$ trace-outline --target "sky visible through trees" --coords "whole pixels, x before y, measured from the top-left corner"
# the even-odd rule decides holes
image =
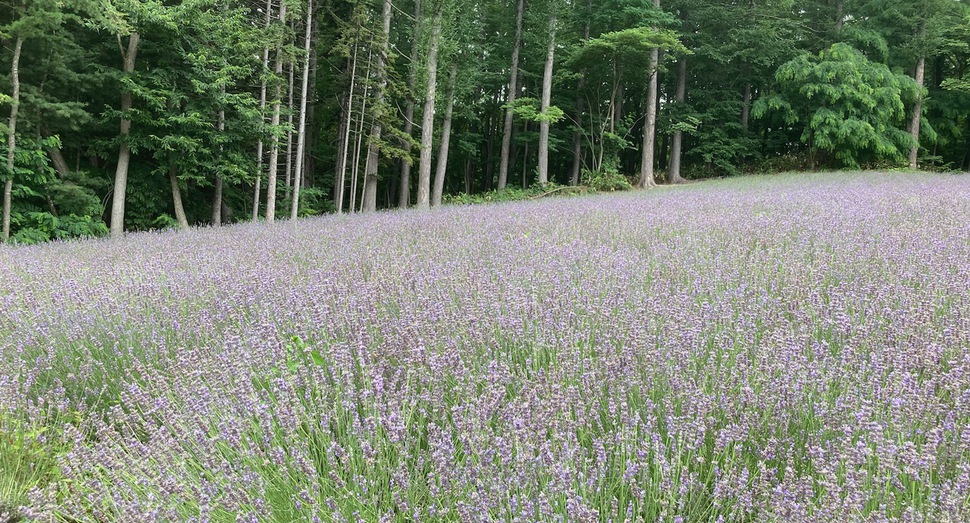
[[[961,0],[485,0],[74,0],[0,0],[0,111],[2,126],[3,240],[24,243],[152,229],[224,224],[252,219],[271,221],[332,212],[368,212],[391,207],[433,207],[462,195],[528,187],[568,185],[612,189],[755,172],[851,167],[902,167],[962,170],[970,166],[970,8]]]

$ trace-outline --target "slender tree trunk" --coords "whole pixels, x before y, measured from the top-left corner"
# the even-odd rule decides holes
[[[523,23],[525,6],[525,0],[518,0],[517,5],[515,40],[513,46],[509,87],[507,98],[507,103],[510,107],[516,100],[518,92],[519,65],[522,42]],[[510,161],[510,150],[513,127],[513,120],[514,114],[511,107],[505,110],[505,115],[499,164],[498,191],[506,188]]]
[[[122,141],[119,150],[119,156],[115,176],[112,204],[111,222],[110,231],[113,238],[120,237],[124,231],[124,219],[128,169],[130,164],[131,152],[126,139],[130,135],[131,121],[126,113],[132,108],[132,94],[126,90],[122,91],[120,134]],[[123,62],[123,72],[128,75],[134,72],[140,36],[138,32],[133,32],[129,37],[127,49],[122,48]]]
[[[544,71],[541,104],[541,115],[547,117],[551,104],[551,99],[557,23],[557,14],[554,6],[549,22],[549,40]],[[540,130],[538,150],[538,181],[540,185],[547,185],[549,178],[549,169],[548,165],[550,122],[547,118],[543,118],[540,122]]]
[[[309,145],[320,142],[320,127],[312,125],[315,117],[317,92],[318,60],[317,44],[319,40],[320,14],[320,4],[315,2],[315,8],[311,41],[309,68],[308,105],[306,111],[307,128],[306,133],[306,144],[303,155],[303,165],[301,171],[301,188],[314,186],[317,158],[311,152]]]
[[[343,200],[345,180],[345,171],[347,150],[349,146],[349,134],[348,130],[350,125],[348,110],[348,106],[352,100],[352,96],[349,97],[345,96],[341,103],[341,113],[340,124],[338,128],[338,133],[337,156],[334,177],[334,188],[333,199],[336,212],[341,214],[343,207]]]
[[[282,89],[278,82],[283,70],[282,44],[276,51],[277,55],[275,62],[274,73],[277,83],[275,89],[273,103],[273,111],[271,119],[271,127],[274,133],[271,138],[267,183],[266,218],[267,223],[274,223],[276,211],[276,194],[279,163],[280,144],[276,131],[280,125]],[[279,20],[285,24],[286,10],[286,4],[282,2],[279,12]]]
[[[745,87],[743,95],[743,100],[741,120],[743,130],[747,132],[749,129],[750,112],[752,101],[752,86],[750,82],[745,84]]]
[[[485,181],[484,186],[485,190],[492,190],[496,182],[494,172],[494,155],[498,121],[502,115],[502,111],[490,111],[486,123],[487,137],[485,147]]]
[[[179,224],[180,229],[188,231],[189,227],[182,200],[177,173],[174,166],[169,169],[169,179],[171,187],[176,218]]]
[[[449,76],[449,85],[445,112],[442,127],[442,131],[433,189],[432,200],[431,205],[436,206],[441,205],[443,193],[444,182],[448,164],[453,113],[455,97],[455,88],[457,72],[457,61],[452,60]]]
[[[413,130],[413,122],[415,106],[414,90],[416,85],[417,79],[418,47],[417,43],[420,37],[422,30],[423,13],[421,0],[415,0],[413,39],[414,43],[411,54],[411,65],[409,70],[408,87],[408,95],[405,113],[405,123],[404,132],[407,137],[411,137]],[[413,162],[410,158],[402,159],[398,203],[399,208],[407,208],[410,204],[410,176]],[[411,143],[402,140],[402,146],[406,151],[411,151]]]
[[[467,157],[465,162],[464,177],[464,194],[471,194],[472,188],[472,183],[474,168],[473,164],[473,160],[471,156]]]
[[[7,154],[7,171],[8,177],[5,182],[3,196],[2,233],[2,242],[7,242],[10,236],[11,222],[12,190],[15,165],[16,137],[16,131],[20,100],[20,88],[19,65],[23,42],[23,37],[18,37],[15,44],[11,69],[12,91],[10,116],[8,121]]]
[[[618,82],[615,109],[613,118],[614,128],[611,132],[615,132],[615,124],[622,122],[624,115],[624,108],[626,89],[623,83],[624,70],[622,64],[618,69],[617,74]]]
[[[410,205],[410,175],[412,168],[413,161],[409,159],[401,159],[401,168],[398,198],[398,207],[403,209]],[[414,105],[413,99],[409,99],[405,111],[405,120],[404,133],[410,137],[413,131]],[[407,142],[402,142],[406,150],[410,150],[411,144]]]
[[[577,128],[574,132],[573,141],[573,161],[570,179],[570,184],[574,186],[579,185],[580,179],[580,175],[583,159],[583,147],[582,149],[585,105],[586,100],[584,95],[586,76],[585,68],[580,74],[577,87],[577,98],[576,105],[577,109],[576,120]],[[591,2],[587,0],[586,7],[586,17],[583,32],[583,42],[589,41],[590,31],[590,23],[589,18]]]
[[[350,158],[350,152],[349,148],[351,131],[353,127],[353,114],[356,83],[356,75],[359,50],[359,43],[355,37],[354,50],[351,63],[351,78],[346,108],[343,141],[340,150],[340,160],[337,172],[338,177],[335,194],[336,212],[339,213],[343,212],[344,195],[346,180],[347,169]]]
[[[310,58],[314,23],[313,15],[315,6],[313,0],[309,0],[307,7],[306,32],[305,31],[303,74],[301,87],[299,127],[297,135],[297,142],[296,161],[292,191],[290,219],[294,220],[298,217],[300,196],[306,159],[304,155],[306,145],[307,123],[307,108],[309,96]]]
[[[913,143],[909,155],[909,165],[910,169],[916,169],[918,166],[919,141],[921,122],[923,99],[923,89],[925,73],[925,57],[922,53],[917,62],[915,74],[918,91],[916,102],[913,111],[910,127]]]
[[[356,143],[354,153],[353,168],[351,180],[350,208],[351,212],[357,212],[357,193],[360,170],[360,162],[362,155],[362,150],[364,143],[364,131],[367,113],[367,107],[369,99],[369,85],[364,83],[364,89],[361,98],[361,103],[360,116],[356,133]],[[373,61],[373,37],[369,46],[369,50],[367,62],[367,69],[363,77],[368,80],[371,76]],[[361,202],[363,198],[363,191],[361,191]],[[360,183],[362,190],[364,186]]]
[[[422,128],[422,133],[417,198],[416,206],[421,209],[428,209],[430,202],[430,193],[431,171],[433,139],[437,85],[438,54],[440,43],[442,19],[442,14],[440,10],[435,13],[433,18],[428,52],[427,79],[427,87],[424,106]]]
[[[378,185],[379,152],[379,144],[382,134],[382,126],[379,116],[372,125],[365,167],[365,180],[363,208],[363,212],[375,212],[377,207],[376,200]],[[375,95],[375,103],[379,114],[384,99],[387,82],[385,77],[386,57],[389,51],[389,42],[391,25],[392,5],[392,0],[384,0],[382,11],[382,32],[375,73],[378,85]]]
[[[527,141],[521,148],[523,151],[523,155],[521,165],[521,187],[526,190],[529,186],[528,181],[528,162],[530,154],[530,145]],[[530,121],[526,120],[522,124],[522,134],[527,135],[530,128]],[[512,155],[513,162],[518,156],[518,147],[513,146]]]
[[[222,226],[223,187],[223,179],[222,175],[217,173],[214,185],[211,218],[211,225],[217,227]],[[218,119],[217,128],[220,134],[224,133],[225,129],[225,109],[221,108],[219,112]],[[225,86],[221,87],[221,95],[225,96]],[[223,147],[220,143],[219,149],[221,157],[223,151]]]
[[[284,184],[287,190],[286,196],[288,197],[292,188],[294,162],[293,139],[294,134],[295,84],[295,71],[296,67],[294,61],[290,59],[288,70],[287,122],[286,141],[285,179]]]
[[[685,181],[682,177],[680,172],[682,152],[683,131],[675,131],[672,136],[671,143],[669,178],[670,183],[682,183]],[[679,105],[686,101],[686,79],[687,65],[686,58],[682,57],[679,61],[678,66],[678,74],[676,96],[675,100]]]
[[[253,221],[258,220],[259,214],[261,195],[261,185],[263,170],[264,143],[261,137],[257,144],[257,170],[254,185],[252,216]],[[263,48],[260,93],[260,110],[261,122],[265,124],[265,112],[267,100],[267,82],[264,76],[269,66],[269,62],[270,50],[268,46]],[[272,18],[273,3],[272,0],[267,0],[264,16],[264,30],[268,32]]]

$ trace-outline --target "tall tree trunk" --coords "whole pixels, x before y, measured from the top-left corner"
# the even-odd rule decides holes
[[[409,159],[401,159],[401,168],[398,193],[398,207],[403,209],[410,205],[410,175],[412,168],[413,160]],[[407,136],[411,136],[413,129],[414,108],[415,105],[414,100],[409,98],[405,111],[405,121],[404,132]],[[410,142],[402,142],[406,150],[410,150],[411,146]]]
[[[283,67],[283,61],[282,44],[276,50],[274,73],[277,83],[275,88],[271,121],[271,128],[273,132],[271,139],[267,181],[266,218],[267,223],[274,223],[276,211],[276,195],[280,148],[279,139],[276,132],[280,124],[282,90],[278,80],[282,73]],[[285,24],[286,4],[282,2],[279,12],[279,20]]]
[[[291,194],[292,187],[294,162],[293,139],[294,134],[295,84],[295,62],[290,59],[288,70],[287,118],[286,144],[285,149],[286,153],[284,186],[286,187],[286,198]]]
[[[353,126],[353,114],[356,84],[359,49],[359,39],[355,37],[354,48],[350,68],[350,84],[347,99],[346,110],[344,115],[343,140],[339,150],[339,158],[335,194],[336,212],[342,214],[345,195],[347,167],[350,162],[350,137]]]
[[[485,174],[484,187],[486,191],[492,190],[496,182],[494,172],[494,159],[495,145],[498,123],[498,121],[502,115],[502,111],[498,110],[490,110],[486,122],[486,127],[487,137],[485,145]]]
[[[523,155],[521,165],[521,186],[524,190],[528,188],[528,162],[530,154],[530,146],[529,142],[525,142],[521,148],[523,151]],[[522,122],[522,129],[521,131],[523,135],[528,135],[530,128],[530,120],[526,120]],[[518,151],[519,147],[513,145],[512,152],[512,156],[513,162],[518,156]]]
[[[115,177],[113,194],[110,233],[113,238],[120,237],[124,231],[125,199],[126,195],[128,170],[131,156],[131,152],[126,139],[130,135],[131,121],[126,113],[132,109],[132,93],[124,89],[122,93],[121,110],[122,115],[120,125],[121,144],[119,150],[119,154]],[[129,37],[127,49],[120,45],[121,37],[119,36],[119,45],[122,49],[123,71],[126,75],[131,75],[134,71],[140,37],[139,32],[133,32]]]
[[[923,89],[925,73],[925,55],[921,54],[917,62],[915,74],[915,78],[918,88],[917,99],[913,111],[910,127],[911,134],[913,139],[913,145],[910,150],[909,157],[909,165],[910,169],[916,169],[918,166],[919,141],[921,122],[923,99]]]
[[[584,94],[586,75],[585,68],[580,74],[577,87],[577,98],[576,105],[577,109],[576,118],[577,129],[574,131],[573,142],[573,161],[570,179],[570,184],[574,186],[579,185],[580,179],[580,175],[583,159],[583,147],[582,149],[585,103],[586,100]],[[589,0],[586,3],[586,14],[583,32],[583,42],[589,41],[590,31],[590,23],[589,18],[591,3]]]
[[[445,112],[442,127],[442,131],[433,189],[432,200],[431,205],[436,206],[441,205],[442,201],[444,182],[448,164],[453,113],[455,97],[455,88],[457,72],[457,60],[452,60],[449,76],[449,85]]]
[[[15,44],[11,69],[12,90],[10,115],[8,120],[7,155],[7,161],[6,165],[8,178],[5,182],[3,196],[2,233],[2,242],[7,242],[10,236],[11,220],[12,190],[15,162],[16,140],[16,131],[20,100],[20,88],[19,65],[23,42],[23,37],[18,37]]]
[[[310,187],[314,185],[317,159],[315,155],[311,153],[309,144],[319,143],[321,130],[318,126],[313,126],[317,104],[313,103],[317,94],[317,83],[319,59],[317,45],[319,37],[320,17],[320,6],[317,2],[315,8],[309,67],[309,84],[308,89],[309,97],[306,112],[307,129],[306,145],[303,156],[303,166],[301,170],[301,187]]]
[[[379,116],[372,125],[365,167],[365,180],[363,208],[363,212],[375,212],[377,206],[376,201],[378,182],[379,152],[379,144],[382,134],[382,126]],[[375,102],[378,114],[382,110],[381,106],[384,98],[387,82],[385,76],[386,58],[389,51],[392,8],[392,0],[384,0],[382,11],[382,32],[375,73],[378,85],[375,95]]]
[[[681,175],[681,165],[682,149],[683,131],[674,131],[671,141],[669,176],[670,183],[682,183],[685,181]],[[686,97],[686,81],[687,65],[686,58],[682,57],[679,61],[678,66],[678,74],[675,101],[679,104],[685,103]]]
[[[405,123],[404,132],[406,136],[410,138],[413,131],[413,122],[415,106],[414,90],[416,85],[417,77],[418,49],[417,43],[421,34],[423,14],[421,0],[416,0],[415,5],[413,37],[414,44],[412,48],[408,82],[408,95],[405,113]],[[399,199],[398,204],[399,208],[407,208],[410,204],[410,175],[412,168],[413,160],[407,158],[402,160],[399,190]],[[406,151],[411,151],[411,143],[402,140],[402,146]]]
[[[351,212],[357,212],[357,194],[358,184],[363,190],[363,184],[359,184],[360,164],[364,142],[364,131],[367,114],[367,107],[369,98],[370,85],[365,83],[361,98],[361,103],[360,116],[356,133],[356,143],[354,151],[353,167],[351,181],[350,208]],[[363,78],[368,79],[371,77],[373,62],[373,36],[369,45],[369,51],[367,61],[367,68]],[[363,192],[361,189],[361,203],[363,198]]]
[[[658,79],[659,57],[660,53],[659,48],[653,48],[650,52],[648,71],[649,78],[647,89],[646,111],[641,152],[641,168],[638,186],[644,188],[656,186],[655,174],[656,124],[659,83]],[[654,0],[653,4],[655,9],[660,9],[660,0]]]
[[[304,153],[306,145],[307,123],[307,108],[309,96],[310,58],[314,23],[314,0],[308,0],[304,50],[305,54],[304,58],[301,90],[299,128],[297,135],[297,143],[296,160],[292,192],[290,219],[294,220],[298,217],[300,196],[306,159]]]
[[[743,130],[747,132],[749,129],[750,112],[752,101],[752,86],[750,82],[745,84],[743,96],[743,100],[741,120]]]
[[[349,121],[348,108],[352,98],[345,95],[341,101],[341,112],[340,123],[338,127],[337,152],[333,185],[333,200],[335,209],[337,213],[341,213],[343,208],[343,200],[345,180],[345,170],[347,149],[349,145],[349,135],[348,131],[350,123]]]
[[[507,103],[510,107],[505,110],[505,115],[499,164],[498,191],[506,188],[510,161],[510,150],[513,127],[513,120],[514,114],[511,108],[517,97],[518,89],[519,64],[522,42],[523,23],[525,6],[525,0],[518,0],[516,15],[516,29],[512,55],[509,89],[507,97]]]
[[[182,200],[177,173],[174,166],[169,169],[169,179],[171,187],[176,218],[179,224],[180,229],[188,231],[189,227]]]
[[[541,114],[544,118],[540,122],[540,130],[538,150],[538,181],[540,185],[547,185],[549,177],[548,166],[550,122],[547,118],[551,104],[554,58],[555,60],[555,46],[557,22],[557,14],[554,6],[549,21],[549,39],[543,78],[543,82],[541,102]]]
[[[437,85],[438,54],[440,43],[442,19],[442,14],[440,10],[434,14],[429,44],[427,71],[427,85],[423,115],[417,198],[416,206],[420,209],[428,209],[430,202],[430,193],[431,171],[433,139]]]
[[[211,225],[217,227],[222,226],[223,187],[223,178],[221,174],[217,173],[214,185],[211,218]],[[217,128],[220,134],[224,133],[225,129],[225,109],[221,108],[218,115],[218,119]],[[220,157],[222,156],[223,146],[219,144]],[[225,97],[225,87],[221,87],[221,94]]]
[[[261,137],[257,144],[257,170],[254,185],[252,215],[251,217],[253,221],[258,220],[259,214],[261,195],[261,185],[263,170],[264,143]],[[267,100],[267,83],[264,75],[269,66],[269,62],[270,50],[268,46],[263,48],[260,91],[260,109],[261,123],[265,123],[265,112]],[[267,0],[264,16],[264,30],[268,32],[272,20],[273,0]]]

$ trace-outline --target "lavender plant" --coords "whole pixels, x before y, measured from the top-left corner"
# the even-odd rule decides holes
[[[22,513],[36,521],[299,521],[664,522],[965,521],[970,519],[970,183],[966,176],[840,173],[740,179],[642,193],[313,220],[174,234],[141,234],[127,239],[0,249],[0,413],[12,420],[41,422],[58,471],[38,488],[25,489]]]

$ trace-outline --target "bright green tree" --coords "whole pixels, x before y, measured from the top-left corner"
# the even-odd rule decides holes
[[[820,162],[819,153],[828,154],[835,163],[856,168],[862,161],[877,160],[902,161],[904,150],[912,145],[911,135],[901,128],[905,119],[904,100],[913,98],[917,86],[908,76],[893,73],[886,65],[872,62],[857,50],[846,44],[838,43],[816,55],[804,54],[782,65],[776,73],[778,92],[759,99],[754,107],[754,116],[760,118],[776,116],[778,124],[802,127],[801,141],[809,147],[812,169]]]

